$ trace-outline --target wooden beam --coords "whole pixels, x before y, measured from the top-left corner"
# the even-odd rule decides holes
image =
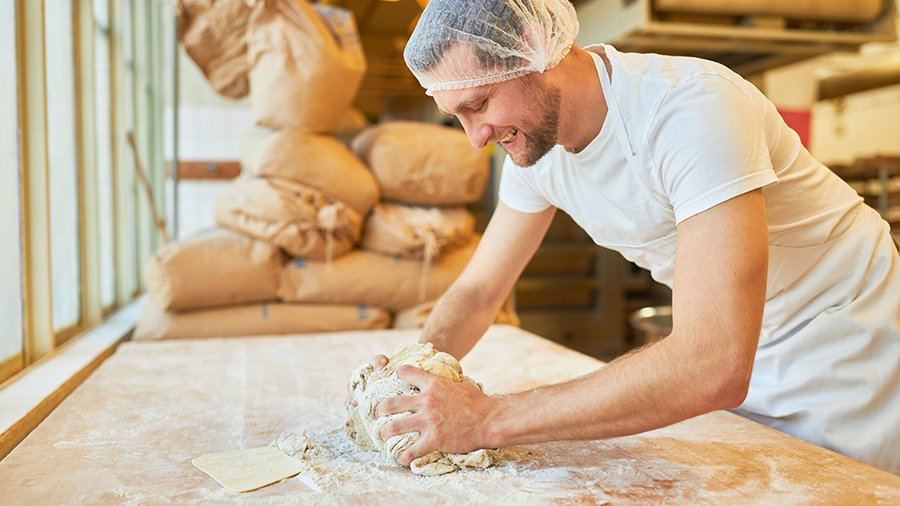
[[[192,161],[178,160],[178,180],[224,180],[233,179],[239,176],[241,171],[240,161],[231,160],[194,160]]]

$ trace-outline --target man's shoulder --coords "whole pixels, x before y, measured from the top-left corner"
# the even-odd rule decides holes
[[[624,80],[629,81],[639,80],[645,83],[652,83],[663,89],[676,87],[693,81],[699,78],[716,76],[728,81],[734,81],[741,78],[727,67],[717,62],[696,57],[663,55],[654,53],[643,53],[621,52],[609,45],[592,45],[584,49],[604,53],[609,57],[614,71],[619,70]]]

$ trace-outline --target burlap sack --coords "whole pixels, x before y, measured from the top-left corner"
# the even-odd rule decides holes
[[[390,324],[390,314],[385,310],[353,305],[312,305],[273,303],[253,304],[183,312],[163,312],[155,304],[147,303],[133,336],[133,340],[252,336],[375,329],[387,328]]]
[[[413,204],[430,205],[456,205],[478,201],[482,197],[489,174],[489,155],[487,150],[474,149],[465,133],[457,129],[424,123],[398,121],[385,123],[366,129],[350,143],[354,151],[369,165],[382,189],[384,198]]]
[[[402,311],[397,312],[394,316],[392,328],[399,329],[404,329],[423,328],[437,301],[432,300]],[[506,324],[516,326],[520,326],[520,320],[512,305],[512,298],[508,298],[500,309],[494,323],[497,324]]]
[[[360,246],[365,249],[388,255],[399,255],[404,257],[432,259],[438,257],[444,252],[468,244],[474,233],[475,217],[463,207],[426,207],[389,203],[378,203],[364,225],[362,240]]]
[[[397,311],[440,296],[456,279],[466,266],[477,245],[478,237],[474,237],[469,245],[449,252],[435,265],[428,267],[420,261],[387,256],[364,250],[356,250],[337,259],[329,267],[323,262],[301,261],[289,262],[285,267],[278,293],[282,300],[295,302],[349,304],[355,303]]]
[[[182,44],[186,52],[197,65],[213,88],[219,93],[230,98],[237,99],[246,96],[249,92],[246,31],[251,11],[245,0],[177,0],[174,5],[178,19],[178,39]]]
[[[248,31],[252,114],[257,124],[273,127],[291,127],[314,132],[331,132],[335,130],[356,95],[366,68],[365,57],[360,42],[352,12],[340,8],[321,5],[314,6],[305,0],[256,0]]]
[[[229,305],[275,299],[284,260],[283,253],[274,246],[225,230],[218,229],[203,233],[167,246],[155,253],[148,262],[145,274],[149,295],[155,304],[163,310],[181,310]]]
[[[301,182],[345,203],[362,215],[366,215],[379,197],[379,189],[371,172],[344,144],[334,137],[307,133],[294,129],[273,129],[255,128],[246,139],[242,155],[242,167],[245,172],[258,176],[276,176]]]
[[[216,220],[222,226],[280,247],[292,256],[314,259],[330,259],[350,251],[360,237],[362,220],[358,212],[343,203],[301,183],[281,178],[260,178],[243,176],[234,180],[221,196],[216,207]]]

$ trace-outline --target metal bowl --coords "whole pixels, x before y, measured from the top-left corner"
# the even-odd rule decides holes
[[[631,313],[629,320],[630,326],[634,330],[637,343],[642,344],[649,343],[666,337],[672,330],[672,306],[657,306],[655,307],[645,307]]]

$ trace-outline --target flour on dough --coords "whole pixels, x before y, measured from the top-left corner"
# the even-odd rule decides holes
[[[380,451],[390,456],[395,462],[400,455],[418,440],[419,432],[412,432],[393,436],[384,441],[381,437],[381,429],[395,418],[407,416],[412,412],[398,413],[376,418],[374,412],[378,403],[390,396],[418,394],[420,390],[397,377],[397,369],[404,365],[411,365],[434,375],[459,383],[470,383],[482,389],[481,385],[464,375],[458,362],[453,356],[443,352],[435,352],[431,343],[421,344],[416,343],[397,347],[387,365],[380,372],[375,372],[371,364],[362,364],[351,376],[351,386],[357,407],[347,405],[348,419],[345,425],[345,432],[358,446],[368,451]],[[411,461],[410,467],[413,473],[426,476],[435,476],[466,468],[485,468],[494,464],[495,450],[482,449],[465,454],[446,454],[435,451]]]

